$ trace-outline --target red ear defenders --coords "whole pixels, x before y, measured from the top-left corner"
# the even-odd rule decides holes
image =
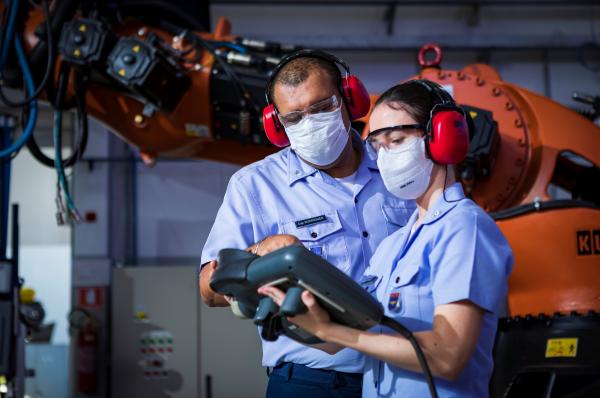
[[[441,165],[448,165],[457,164],[463,161],[468,153],[469,143],[469,128],[465,111],[456,105],[450,94],[446,91],[438,84],[428,80],[413,80],[427,89],[434,99],[435,104],[431,111],[426,127],[425,144],[427,153],[434,162]]]
[[[289,145],[289,140],[285,132],[284,127],[279,120],[276,107],[272,102],[271,95],[272,85],[279,71],[288,63],[297,58],[308,57],[323,59],[337,66],[341,66],[345,73],[343,77],[340,71],[340,93],[349,113],[351,120],[359,119],[367,114],[370,108],[370,97],[363,83],[355,76],[350,74],[350,70],[347,64],[342,60],[330,54],[321,51],[313,50],[299,50],[287,56],[274,68],[272,72],[266,88],[266,95],[267,105],[263,110],[263,124],[266,135],[270,142],[279,147],[283,147]]]

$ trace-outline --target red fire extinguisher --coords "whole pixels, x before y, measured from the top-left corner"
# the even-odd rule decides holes
[[[97,383],[98,340],[97,323],[94,317],[87,311],[81,308],[74,308],[69,315],[69,322],[72,329],[77,332],[77,348],[75,358],[75,363],[77,386],[77,391],[83,393],[90,393],[96,391]]]

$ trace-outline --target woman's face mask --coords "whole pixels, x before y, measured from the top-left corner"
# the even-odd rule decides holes
[[[300,157],[306,161],[318,166],[326,166],[335,162],[341,155],[349,139],[349,130],[345,128],[343,121],[341,106],[332,111],[313,114],[306,116],[298,123],[284,128],[290,141],[291,147]]]
[[[409,200],[415,199],[419,197],[425,192],[428,187],[433,166],[433,162],[425,156],[425,143],[423,137],[412,137],[410,140],[397,147],[389,149],[383,148],[379,149],[377,162],[384,184],[389,191],[400,199]]]

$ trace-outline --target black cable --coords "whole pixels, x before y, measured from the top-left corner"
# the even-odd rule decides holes
[[[12,3],[9,3],[6,7],[5,5],[2,15],[1,19],[0,32],[0,44],[3,43],[6,37],[5,31],[7,27],[7,23],[8,15],[10,8],[10,4]]]
[[[250,91],[246,89],[245,85],[237,74],[233,69],[215,50],[208,42],[198,35],[190,31],[168,21],[160,20],[158,22],[158,26],[173,35],[177,36],[182,35],[187,39],[191,39],[195,46],[199,45],[213,56],[215,60],[234,84],[240,96],[240,104],[242,109],[247,110],[247,101],[248,99],[257,114],[262,114],[262,109],[255,100]],[[198,53],[198,60],[200,56]]]
[[[67,168],[73,166],[83,155],[87,146],[89,134],[89,130],[85,100],[85,92],[87,83],[84,81],[79,83],[79,88],[76,92],[75,97],[77,109],[78,126],[79,134],[79,139],[75,150],[68,158],[63,161],[63,168]],[[26,144],[30,152],[35,159],[44,165],[51,168],[55,168],[55,163],[53,158],[49,157],[43,153],[37,142],[33,133]],[[60,109],[59,105],[61,105],[64,99],[59,97],[57,92],[57,100],[60,99],[61,104],[57,104],[57,109]],[[61,71],[61,77],[64,72]]]
[[[530,213],[556,209],[581,208],[588,208],[596,210],[600,210],[600,207],[594,203],[589,201],[568,199],[564,200],[559,200],[539,201],[491,213],[490,216],[496,221],[502,220]]]
[[[438,396],[433,377],[425,356],[423,352],[411,331],[401,324],[392,318],[384,316],[379,324],[390,328],[399,333],[399,334],[410,342],[414,349],[421,368],[424,374],[432,398],[438,398]]]
[[[255,110],[258,114],[260,111],[260,107],[256,103],[252,97],[248,90],[246,90],[242,81],[241,80],[226,61],[222,59],[220,55],[216,53],[216,52],[208,42],[194,34],[195,40],[204,48],[212,54],[214,58],[228,76],[234,83],[240,94],[242,103],[242,107],[245,107],[246,99],[247,95],[249,100],[250,99]]]
[[[261,114],[261,107],[256,102],[249,90],[247,90],[244,84],[233,69],[215,50],[209,43],[198,35],[194,33],[181,28],[166,21],[161,21],[160,26],[164,29],[175,35],[185,34],[186,38],[191,38],[195,43],[199,45],[211,54],[227,75],[234,84],[239,93],[241,100],[241,107],[246,109],[246,98],[250,101],[257,114]]]
[[[45,18],[45,23],[47,38],[47,61],[48,63],[43,77],[41,82],[32,95],[25,98],[19,101],[13,101],[8,99],[5,95],[0,84],[0,100],[7,106],[16,108],[25,106],[39,95],[46,85],[53,69],[54,59],[54,49],[51,26],[50,15],[48,0],[42,0],[42,6]],[[5,43],[6,46],[9,43]]]
[[[452,203],[461,201],[464,198],[460,198],[455,200],[447,200],[445,193],[447,184],[448,166],[449,165],[445,165],[445,174],[444,181],[443,194],[443,198],[446,203]]]

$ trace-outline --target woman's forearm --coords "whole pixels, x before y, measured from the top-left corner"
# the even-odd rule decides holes
[[[380,334],[354,329],[341,325],[332,323],[330,327],[319,338],[334,344],[351,348],[395,366],[417,372],[422,372],[417,356],[410,342],[401,336],[397,335]],[[455,379],[460,372],[456,372],[451,352],[445,350],[441,338],[431,331],[415,333],[415,337],[424,353],[432,373],[436,376],[451,380]]]

